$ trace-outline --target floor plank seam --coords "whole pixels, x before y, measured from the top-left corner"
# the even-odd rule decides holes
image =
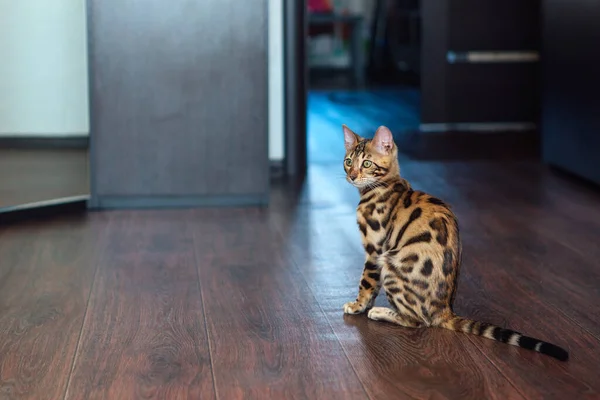
[[[89,310],[92,296],[95,286],[100,264],[102,259],[104,256],[104,251],[108,248],[107,237],[111,221],[109,220],[101,234],[100,249],[97,253],[93,276],[87,300],[80,331],[78,336],[77,343],[73,356],[69,373],[63,397],[64,400],[68,398],[69,391],[75,369],[75,365],[80,351],[81,341]]]
[[[505,379],[524,399],[529,399],[519,388],[501,369],[481,348],[477,346],[475,342],[475,338],[469,335],[465,335],[474,348],[482,354],[488,361]]]
[[[586,332],[592,337],[597,340],[600,345],[600,335],[597,334],[591,331],[587,328],[581,324],[575,319],[567,314],[567,313],[554,303],[550,301],[547,301],[548,304],[558,312],[561,314],[569,321],[574,325]]]
[[[192,240],[194,251],[193,250],[194,258],[195,268],[200,299],[202,306],[202,311],[204,322],[204,328],[207,340],[207,341],[211,371],[211,374],[213,386],[213,390],[215,394],[215,399],[219,400],[219,395],[217,390],[214,365],[213,352],[211,344],[211,339],[210,334],[208,328],[208,323],[207,319],[205,303],[203,294],[202,287],[200,280],[199,265],[199,260],[197,252],[197,246],[196,235],[195,231],[191,228],[192,234]]]
[[[357,379],[360,383],[363,390],[363,392],[368,399],[373,400],[373,398],[368,392],[354,365],[350,359],[344,346],[341,342],[338,335],[334,329],[332,324],[329,318],[323,309],[321,303],[315,293],[308,281],[304,273],[292,256],[288,257],[292,263],[294,268],[297,270],[304,281],[311,294],[315,300],[318,307],[321,312],[325,318],[331,332],[335,337],[345,357],[352,369]],[[286,240],[283,234],[278,227],[276,227],[276,231],[279,235],[282,240]]]
[[[360,383],[362,388],[365,395],[368,399],[373,400],[373,398],[368,392],[354,365],[350,359],[344,346],[341,342],[338,335],[334,329],[329,317],[327,315],[323,309],[321,304],[314,292],[312,288],[309,284],[304,274],[298,266],[295,260],[291,259],[294,266],[300,273],[310,292],[315,300],[318,307],[321,312],[324,316],[331,331],[335,337],[340,347],[343,352],[345,357],[352,369],[356,377]]]
[[[369,393],[368,393],[362,380],[358,374],[354,365],[349,358],[346,350],[339,338],[332,325],[330,320],[327,315],[324,311],[321,304],[308,281],[305,275],[302,270],[292,256],[288,257],[292,263],[294,268],[297,270],[304,281],[311,294],[315,300],[318,307],[321,312],[324,316],[331,331],[335,337],[345,357],[352,369],[356,377],[360,383],[364,393],[368,399],[373,400]],[[283,233],[277,225],[275,229],[281,240],[284,241],[285,237]]]
[[[544,301],[561,314],[569,321],[573,324],[586,332],[593,337],[600,343],[600,335],[593,332],[583,325],[573,317],[571,316],[565,311],[549,299]],[[548,240],[554,240],[560,245],[567,249],[571,250],[581,256],[583,256],[583,253],[569,245],[556,240],[552,237],[548,236],[544,233],[542,233]],[[529,290],[533,290],[533,288],[528,287]],[[534,232],[540,234],[540,233],[536,231]]]

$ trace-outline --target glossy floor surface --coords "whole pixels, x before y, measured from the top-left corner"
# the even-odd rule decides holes
[[[416,88],[399,86],[392,88],[375,88],[363,91],[341,90],[317,90],[311,91],[308,100],[308,151],[311,164],[330,164],[339,165],[339,160],[343,155],[343,145],[340,150],[340,128],[342,124],[347,124],[357,134],[372,135],[379,125],[386,125],[396,134],[417,130],[420,122],[420,94]]]
[[[0,211],[5,208],[27,204],[54,200],[68,197],[89,195],[88,153],[86,149],[0,149]]]
[[[343,180],[341,163],[342,143],[340,127],[310,124],[311,151],[315,156],[304,184],[274,183],[269,209],[217,209],[103,212],[0,227],[0,399],[490,399],[600,399],[600,307],[600,191],[548,171],[535,162],[427,162],[402,159],[402,173],[413,185],[449,201],[459,217],[465,249],[456,306],[457,313],[515,329],[566,347],[572,356],[566,364],[539,354],[485,339],[437,329],[411,330],[342,313],[342,305],[356,296],[363,258],[354,212],[359,194]],[[386,305],[385,295],[377,303]]]

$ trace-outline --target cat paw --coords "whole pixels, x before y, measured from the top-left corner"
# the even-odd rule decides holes
[[[390,310],[388,308],[384,307],[375,307],[371,309],[370,309],[367,315],[369,319],[376,321],[389,319]]]
[[[344,313],[349,314],[357,314],[361,313],[365,311],[367,307],[355,301],[353,302],[348,302],[343,306]]]

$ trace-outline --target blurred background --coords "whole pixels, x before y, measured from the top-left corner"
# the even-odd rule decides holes
[[[557,2],[536,0],[495,2],[466,0],[434,2],[414,0],[316,0],[307,2],[308,115],[310,124],[329,119],[335,126],[344,121],[367,135],[382,124],[391,127],[403,152],[421,158],[454,158],[541,157],[542,143],[546,144],[545,161],[564,164],[552,149],[556,146],[550,122],[551,93],[557,90],[558,66],[567,55],[563,46],[574,38],[556,36],[559,25],[567,23],[566,18],[578,18],[580,11],[574,11],[572,17]],[[545,50],[546,69],[542,70],[540,53]],[[545,122],[548,129],[542,142],[540,127]]]
[[[144,8],[131,3],[119,5],[119,12],[105,11],[100,3],[61,0],[51,5],[28,0],[17,2],[1,0],[0,9],[4,21],[0,29],[0,178],[0,209],[5,211],[56,203],[85,203],[91,208],[217,205],[221,202],[240,204],[268,204],[269,176],[304,176],[310,163],[337,162],[341,156],[340,125],[344,123],[367,137],[381,124],[391,128],[403,155],[418,159],[534,159],[594,182],[599,182],[597,98],[596,57],[590,50],[600,33],[589,21],[598,10],[581,2],[566,3],[555,0],[509,0],[501,2],[462,0],[436,2],[413,0],[268,0],[264,8],[253,6],[227,16],[228,7],[205,8],[189,3],[199,11],[184,22],[177,10],[164,13],[158,3]],[[236,27],[246,22],[254,25],[242,39]],[[228,23],[234,30],[212,27],[217,21]],[[200,35],[208,35],[201,47],[195,42]],[[209,92],[213,102],[204,100]],[[144,46],[150,39],[155,46]]]

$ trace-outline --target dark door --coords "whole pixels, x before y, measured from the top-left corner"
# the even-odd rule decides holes
[[[473,130],[498,127],[497,129],[530,128],[538,119],[539,43],[539,0],[515,0],[493,1],[469,0],[422,0],[422,130]]]

